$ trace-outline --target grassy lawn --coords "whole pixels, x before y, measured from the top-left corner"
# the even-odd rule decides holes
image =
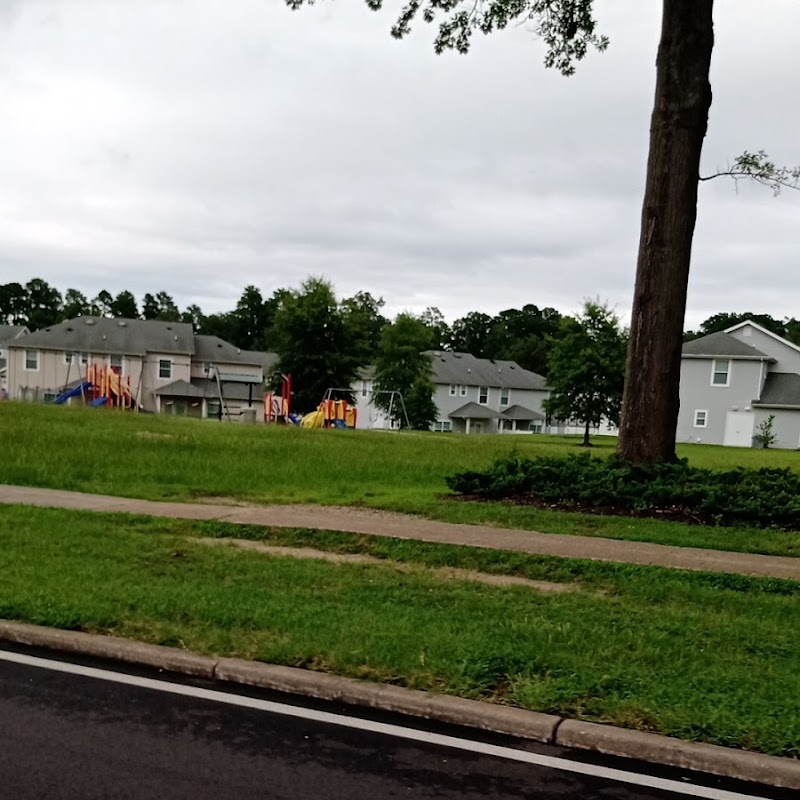
[[[0,516],[0,616],[59,627],[109,633],[211,653],[247,657],[488,700],[710,742],[796,757],[800,749],[800,721],[795,708],[800,691],[800,650],[796,645],[793,622],[800,611],[800,584],[487,552],[410,542],[375,542],[366,537],[296,531],[260,532],[263,537],[336,549],[363,551],[380,546],[385,557],[421,565],[407,573],[385,566],[336,565],[206,546],[192,535],[257,535],[252,529],[10,506]],[[523,587],[500,588],[439,578],[420,566],[444,563],[574,583],[578,592],[543,595]]]
[[[579,437],[529,436],[462,436],[427,434],[308,430],[239,425],[74,408],[4,403],[0,405],[0,482],[157,499],[191,500],[204,497],[227,496],[256,502],[358,505],[401,511],[449,521],[491,524],[557,533],[570,533],[792,556],[800,552],[800,534],[772,531],[691,527],[676,523],[539,510],[500,503],[466,503],[445,498],[444,476],[462,470],[484,468],[493,458],[515,448],[527,455],[577,452]],[[686,444],[678,451],[695,465],[725,468],[741,465],[800,467],[800,452],[738,449]],[[615,441],[605,438],[591,451],[599,457],[611,455]]]

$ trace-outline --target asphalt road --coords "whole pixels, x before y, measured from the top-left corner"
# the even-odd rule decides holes
[[[311,704],[307,709],[297,699],[277,698],[290,704],[291,715],[269,707],[277,697],[254,692],[232,695],[238,701],[263,707],[241,707],[217,698],[219,686],[203,682],[168,684],[156,673],[134,673],[132,680],[158,681],[143,687],[93,676],[69,674],[45,667],[10,662],[8,653],[0,650],[0,797],[12,800],[157,800],[225,800],[274,799],[296,800],[420,798],[454,799],[570,798],[616,800],[697,797],[688,788],[686,794],[585,775],[570,768],[554,768],[513,760],[514,751],[561,757],[568,754],[546,746],[429,727],[417,741],[373,730],[360,730],[358,718],[346,716],[344,725],[333,721],[342,709]],[[727,797],[781,797],[780,792],[753,792],[752,787],[726,786],[712,779],[706,785],[738,793]],[[406,719],[372,716],[366,727],[416,725]],[[498,745],[512,757],[469,751],[473,743]],[[464,748],[438,744],[437,736],[459,736]],[[681,776],[662,773],[662,778],[682,780]],[[172,685],[190,695],[174,694]],[[575,758],[591,761],[584,753]]]

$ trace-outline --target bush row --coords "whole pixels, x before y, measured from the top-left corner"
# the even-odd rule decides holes
[[[666,511],[706,524],[729,525],[742,524],[800,530],[800,474],[788,469],[738,469],[721,471],[692,467],[684,460],[645,466],[631,466],[615,458],[601,459],[586,454],[529,459],[514,452],[497,460],[484,472],[467,472],[456,474],[445,479],[449,488],[458,494],[485,499],[508,499],[607,512],[647,514]]]

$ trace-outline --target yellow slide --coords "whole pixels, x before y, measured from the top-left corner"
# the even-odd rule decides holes
[[[300,422],[300,426],[308,428],[319,428],[323,427],[324,419],[324,412],[318,409],[317,411],[311,412],[305,415]]]

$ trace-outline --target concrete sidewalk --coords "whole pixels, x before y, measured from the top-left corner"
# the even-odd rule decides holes
[[[232,505],[193,503],[159,502],[56,490],[4,485],[0,483],[0,503],[104,512],[115,512],[194,520],[217,520],[235,524],[275,527],[295,527],[332,530],[438,543],[505,550],[540,555],[575,558],[753,576],[800,580],[800,559],[673,546],[572,535],[546,534],[530,531],[441,522],[393,513],[355,508],[299,505]]]

